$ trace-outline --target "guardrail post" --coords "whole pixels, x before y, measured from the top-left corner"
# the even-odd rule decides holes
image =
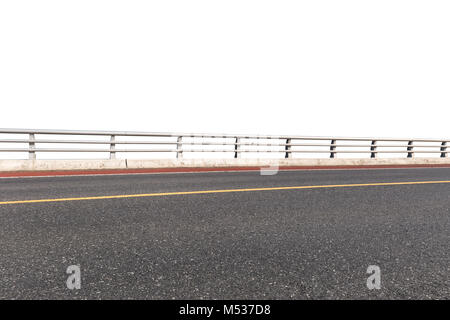
[[[413,147],[413,141],[409,141],[408,143],[407,152],[408,150],[407,158],[412,158],[414,156]]]
[[[448,153],[446,153],[447,146],[447,142],[442,142],[441,147],[440,149],[441,153],[440,157],[443,158],[448,157]]]
[[[182,143],[182,136],[179,136],[177,139],[177,151],[176,158],[179,159],[183,158]]]
[[[292,153],[290,152],[291,148],[291,140],[289,137],[287,140],[286,138],[285,152],[286,150],[285,154],[285,158],[292,158]]]
[[[234,158],[240,158],[240,153],[239,151],[240,147],[239,142],[240,144],[240,138],[236,137],[235,140],[234,151],[235,149]]]
[[[371,147],[370,150],[372,151],[371,154],[371,158],[377,158],[377,154],[376,152],[377,148],[376,144],[377,146],[377,141],[373,140],[371,143]]]
[[[114,143],[115,141],[115,135],[111,135],[110,140],[110,159],[116,159],[116,152],[114,151],[115,149],[116,144]]]
[[[36,159],[35,146],[35,135],[31,133],[30,135],[29,133],[29,159],[32,160]]]
[[[336,148],[335,143],[336,145],[336,140],[331,140],[330,153],[330,158],[335,158],[335,157],[336,151],[335,153]]]

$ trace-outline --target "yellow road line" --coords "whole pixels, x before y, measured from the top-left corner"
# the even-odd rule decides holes
[[[439,184],[450,183],[450,181],[415,181],[413,182],[393,182],[375,183],[353,184],[327,185],[298,186],[276,187],[247,188],[239,189],[208,190],[172,192],[139,194],[120,195],[100,196],[83,197],[63,198],[48,199],[26,200],[22,200],[6,201],[0,202],[0,205],[33,203],[56,202],[73,201],[90,200],[113,199],[127,198],[150,197],[162,196],[181,195],[206,194],[221,193],[243,192],[262,191],[288,190],[301,189],[331,188],[350,187],[377,186],[413,185],[426,184]]]

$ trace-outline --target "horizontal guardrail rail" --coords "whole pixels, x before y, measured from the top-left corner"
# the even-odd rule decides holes
[[[168,153],[175,154],[177,158],[182,158],[184,153],[197,153],[210,152],[231,153],[234,158],[239,158],[242,153],[282,153],[286,159],[292,158],[292,154],[310,153],[321,154],[328,154],[331,159],[340,154],[367,154],[367,157],[376,158],[381,154],[403,154],[408,158],[412,158],[416,154],[436,154],[443,158],[448,158],[450,139],[389,138],[333,137],[270,135],[216,134],[160,133],[119,131],[47,130],[21,129],[0,129],[0,145],[5,145],[9,147],[0,147],[0,153],[13,152],[27,152],[30,159],[36,159],[36,154],[49,152],[56,153],[94,153],[103,152],[108,153],[110,159],[115,159],[117,153]],[[76,147],[43,147],[42,144],[83,145],[101,146],[96,148]],[[93,136],[89,140],[52,138],[54,136]],[[128,145],[167,146],[164,148],[120,148],[121,145]],[[171,138],[171,140],[133,140],[139,138]],[[192,146],[213,146],[216,148],[202,149],[192,148]],[[303,150],[293,149],[293,147],[305,147],[316,148],[309,150]],[[12,135],[25,135],[20,138],[7,138]],[[275,150],[260,147],[281,147]],[[268,140],[271,142],[254,142],[254,140]],[[99,137],[107,137],[107,140],[99,140]],[[28,144],[19,148],[17,144]],[[131,140],[119,140],[124,137]],[[387,148],[390,150],[380,150],[380,148]],[[210,141],[199,141],[206,138]],[[426,150],[416,150],[422,147]],[[107,146],[102,148],[101,145]]]

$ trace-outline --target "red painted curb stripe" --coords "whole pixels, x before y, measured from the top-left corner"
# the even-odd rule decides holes
[[[45,171],[26,171],[0,172],[0,177],[27,177],[46,176],[89,175],[122,174],[145,173],[175,173],[198,172],[236,171],[258,171],[264,168],[270,168],[268,167],[259,167],[253,166],[251,167],[221,167],[199,168],[163,168],[141,169],[110,169],[88,170],[67,170]],[[324,166],[282,166],[277,169],[281,170],[319,170],[342,169],[372,169],[395,168],[450,168],[450,164],[418,164],[414,165],[346,165]]]

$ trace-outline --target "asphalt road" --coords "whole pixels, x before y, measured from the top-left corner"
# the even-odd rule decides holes
[[[34,203],[0,204],[0,299],[69,299],[73,298],[126,299],[369,299],[375,298],[410,299],[450,299],[450,183],[357,186],[195,194],[161,195],[149,197]],[[450,168],[417,169],[284,171],[272,176],[262,176],[257,172],[241,172],[51,177],[0,179],[0,201],[25,200],[208,190],[402,182],[450,180]],[[66,268],[71,265],[79,265],[81,272],[81,289],[69,290],[66,286]],[[378,265],[381,271],[381,290],[369,290],[366,285],[368,265]]]

